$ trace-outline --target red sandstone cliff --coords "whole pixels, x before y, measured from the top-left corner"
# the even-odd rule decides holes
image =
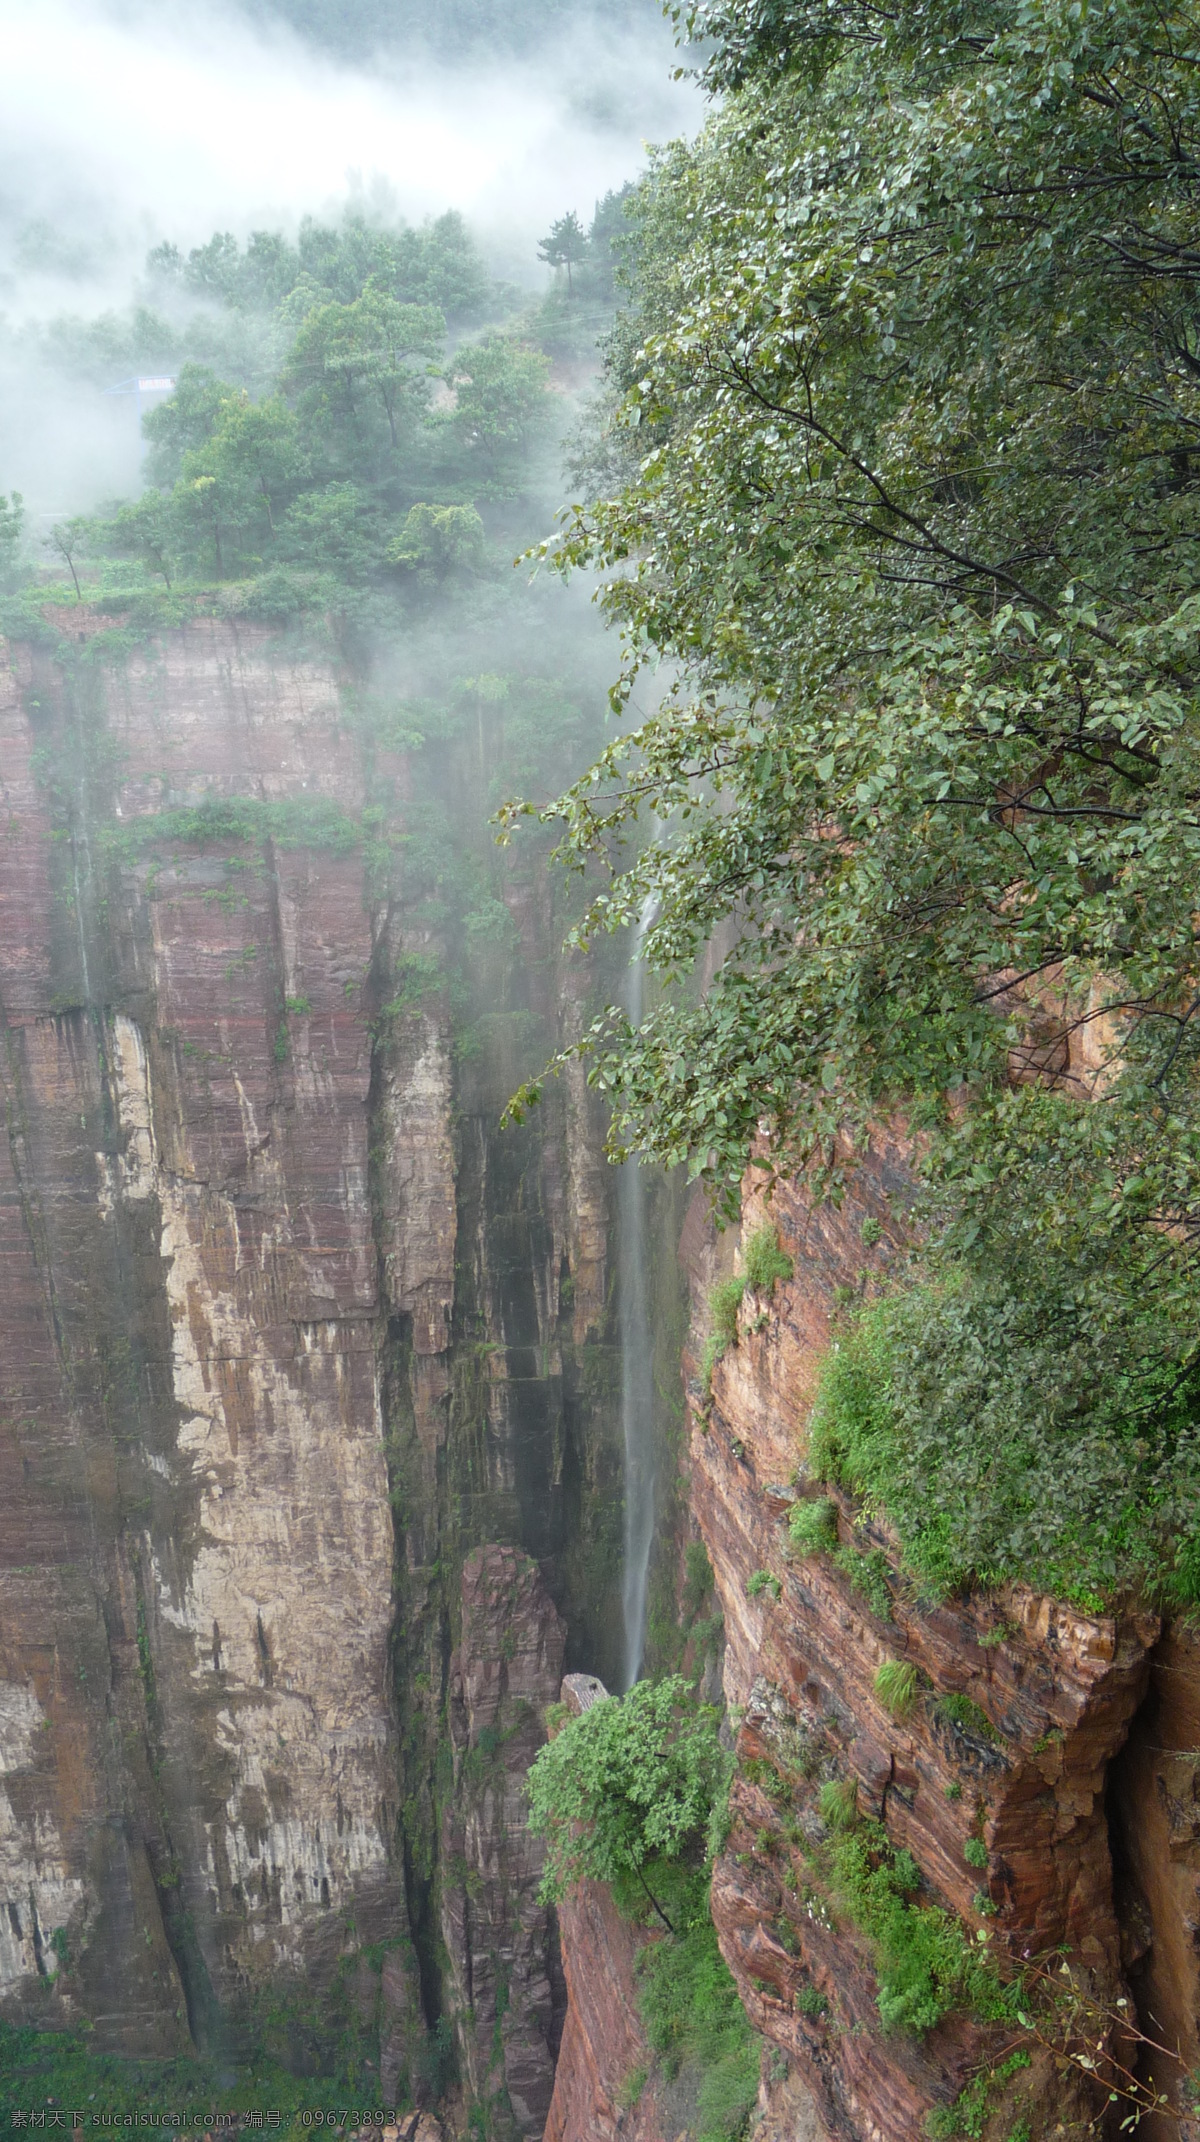
[[[1067,1944],[1094,1994],[1115,2016],[1128,1991],[1129,1925],[1145,1916],[1151,1959],[1141,1966],[1186,2060],[1195,2044],[1195,1830],[1189,1815],[1169,1813],[1191,1797],[1190,1755],[1168,1752],[1191,1737],[1187,1715],[1191,1660],[1176,1637],[1160,1646],[1153,1616],[1092,1619],[1018,1589],[923,1610],[897,1576],[894,1542],[844,1497],[838,1497],[841,1541],[885,1558],[890,1601],[870,1601],[828,1554],[799,1560],[789,1551],[785,1519],[803,1479],[804,1428],[838,1293],[886,1271],[899,1240],[895,1218],[904,1186],[903,1150],[881,1136],[840,1211],[812,1209],[798,1185],[778,1185],[769,1212],[796,1270],[767,1300],[745,1297],[738,1343],[715,1368],[710,1407],[691,1386],[691,1509],[712,1561],[726,1625],[725,1689],[740,1721],[732,1832],[714,1874],[712,1912],[750,2018],[804,2075],[831,2134],[858,2142],[905,2142],[995,2054],[971,2024],[952,2018],[920,2042],[880,2031],[869,1947],[814,1885],[812,1842],[822,1834],[815,1799],[824,1778],[854,1780],[860,1812],[883,1820],[892,1843],[911,1851],[933,1896],[1018,1957]],[[1056,2120],[1091,2117],[1098,2106],[1080,2069],[1060,2070],[1036,2049],[1019,2101]],[[923,1688],[915,1713],[898,1725],[875,1695],[874,1671],[888,1657],[912,1662]],[[1115,1882],[1110,1823],[1115,1787],[1130,1841]],[[978,1730],[941,1707],[947,1696],[966,1695],[982,1714]],[[1152,1682],[1169,1749],[1154,1744],[1143,1703]],[[982,1838],[989,1862],[981,1875],[963,1853],[969,1837]],[[1177,1840],[1174,1856],[1151,1837],[1150,1809]],[[764,1218],[760,1192],[749,1199],[744,1226],[752,1231]],[[864,1250],[861,1229],[868,1216],[883,1230],[875,1248]],[[815,2017],[796,2002],[811,1987],[826,2005]],[[746,1581],[759,1570],[775,1581],[749,1595]],[[708,1278],[697,1258],[698,1315]]]
[[[118,667],[68,659],[71,647],[0,650],[0,1075],[7,1131],[0,1143],[0,1899],[0,2002],[45,2022],[85,2012],[104,2043],[161,2052],[204,2038],[220,2005],[252,2025],[258,1990],[302,1978],[319,1992],[354,1964],[357,2012],[376,2017],[394,2085],[423,2037],[436,1987],[417,1972],[413,1940],[433,1954],[438,1827],[434,1771],[445,1638],[459,1563],[480,1534],[533,1539],[563,1577],[568,1494],[610,1477],[596,1407],[574,1395],[570,1341],[596,1337],[604,1317],[607,1210],[595,1194],[569,1214],[570,1184],[596,1185],[600,1127],[588,1096],[497,1156],[489,1068],[455,1073],[444,990],[402,993],[405,971],[428,969],[440,948],[414,897],[377,883],[355,832],[366,796],[364,761],[329,664],[284,656],[264,628],[201,619]],[[490,1912],[530,1878],[508,1823],[472,1874]],[[520,2079],[530,2107],[549,2101],[548,2028],[529,1993],[535,2075]],[[534,969],[553,948],[544,902],[513,881]],[[407,787],[404,764],[375,756],[370,802],[393,809]],[[73,608],[54,621],[74,645],[108,621]],[[516,2012],[505,2028],[505,2072],[522,2067]],[[458,1666],[463,1689],[477,1672],[469,1617]],[[212,806],[273,806],[248,828]]]
[[[442,1927],[455,1981],[469,2082],[474,2100],[492,2105],[493,2132],[541,2136],[550,2102],[565,2000],[554,1913],[537,1900],[545,1849],[525,1828],[525,1777],[545,1737],[544,1710],[558,1698],[566,1632],[534,1564],[511,1548],[492,1545],[472,1552],[462,1568],[462,1636],[450,1663],[448,1720],[456,1787],[443,1821]]]
[[[837,1497],[841,1544],[875,1555],[887,1589],[869,1600],[829,1554],[799,1560],[790,1550],[785,1519],[804,1482],[804,1432],[839,1298],[882,1280],[900,1247],[907,1178],[903,1144],[881,1135],[840,1210],[811,1207],[799,1185],[776,1185],[768,1213],[795,1265],[792,1280],[742,1302],[738,1342],[716,1366],[711,1397],[690,1383],[690,1512],[713,1566],[725,1627],[724,1687],[738,1731],[731,1835],[714,1871],[712,1909],[723,1952],[779,2078],[764,2087],[764,2134],[828,2136],[832,2142],[916,2142],[933,2107],[944,2107],[1007,2046],[958,2015],[921,2039],[881,2030],[870,1946],[822,1883],[820,1784],[834,1778],[854,1782],[859,1813],[879,1820],[922,1870],[927,1894],[1017,1959],[1066,1945],[1081,1980],[1115,2025],[1131,1999],[1143,2029],[1177,2057],[1142,2052],[1139,2074],[1167,2093],[1175,2110],[1144,2122],[1145,2134],[1195,2136],[1183,2077],[1196,2066],[1200,1979],[1200,1657],[1193,1634],[1144,1616],[1088,1618],[1021,1589],[922,1609],[898,1575],[895,1542],[844,1496]],[[649,2060],[638,2022],[633,1962],[639,1940],[600,1889],[586,1887],[562,1909],[562,1938],[570,2000],[548,2134],[556,2142],[620,2134],[657,2142],[664,2129],[654,2088],[623,2114],[621,2083]],[[986,2135],[1004,2138],[1024,2110],[1037,2134],[1100,2134],[1104,2110],[1086,2072],[1033,2045],[1031,2064],[995,2102]],[[733,1264],[737,1244],[714,1234],[698,1200],[683,1230],[697,1341],[704,1336],[708,1290]],[[920,1702],[900,1724],[878,1702],[874,1671],[888,1657],[911,1661],[921,1676]],[[759,1184],[747,1197],[746,1233],[766,1218]],[[985,1871],[964,1850],[972,1838],[987,1847]],[[956,1695],[979,1707],[975,1717],[943,1707]]]

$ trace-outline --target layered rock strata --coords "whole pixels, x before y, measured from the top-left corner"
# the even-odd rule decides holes
[[[567,1188],[597,1175],[600,1127],[586,1095],[501,1151],[495,1132],[506,1066],[456,1082],[440,943],[414,890],[380,882],[361,841],[365,764],[329,664],[283,655],[264,628],[201,619],[120,663],[91,659],[107,621],[81,608],[48,620],[59,638],[0,659],[0,1015],[6,1135],[0,1145],[0,2001],[46,2021],[86,2012],[103,2042],[155,2053],[253,2031],[260,1991],[306,1988],[274,2050],[319,2060],[301,2010],[329,1991],[378,2024],[398,2083],[438,2014],[436,1753],[459,1562],[479,1539],[510,1538],[544,1556],[563,1597],[586,1592],[592,1571],[570,1562],[577,1504],[617,1470],[604,1436],[604,1377],[582,1393],[572,1345],[603,1338],[607,1220],[596,1195],[570,1220]],[[410,772],[380,751],[370,767],[373,806],[400,811]],[[518,882],[510,895],[546,973],[545,908]],[[551,961],[547,1017],[558,1017]]]
[[[898,1576],[895,1542],[843,1495],[837,1496],[839,1551],[797,1559],[785,1523],[795,1498],[805,1493],[803,1432],[837,1302],[881,1280],[902,1240],[904,1149],[881,1136],[840,1210],[810,1206],[800,1185],[777,1185],[768,1214],[796,1269],[768,1298],[744,1296],[738,1340],[713,1371],[711,1397],[691,1383],[691,1507],[713,1566],[726,1627],[725,1690],[739,1724],[731,1835],[714,1873],[712,1913],[750,2018],[804,2075],[831,2134],[858,2142],[903,2142],[994,2058],[994,2041],[960,2014],[920,2038],[880,2028],[872,1948],[828,1883],[830,1838],[817,1809],[821,1784],[837,1780],[853,1788],[859,1815],[883,1824],[891,1847],[912,1853],[932,1900],[957,1913],[967,1931],[1019,1959],[1067,1945],[1119,2048],[1126,1992],[1106,1792],[1150,1678],[1158,1627],[1155,1617],[1091,1618],[1019,1589],[924,1608]],[[1062,2120],[1098,2110],[1085,2068],[1062,2068],[1035,2048],[1020,2100]],[[892,1659],[916,1670],[917,1702],[897,1721],[874,1686],[878,1667]],[[694,1222],[697,1328],[701,1328],[713,1257]],[[751,1232],[768,1216],[752,1193],[744,1225]]]
[[[566,1631],[534,1564],[512,1547],[492,1545],[471,1552],[461,1577],[462,1635],[450,1663],[447,1717],[455,1784],[443,1817],[442,1927],[451,1966],[472,2098],[492,2107],[493,2132],[541,2136],[551,2100],[565,1999],[554,1912],[537,1898],[545,1850],[526,1828],[526,1773],[545,1737],[545,1710],[558,1698]]]

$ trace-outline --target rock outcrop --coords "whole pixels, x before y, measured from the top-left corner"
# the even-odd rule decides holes
[[[126,658],[94,659],[111,621],[81,607],[49,618],[45,645],[0,650],[0,1072],[7,1134],[0,1142],[0,1909],[0,2003],[46,2022],[86,2014],[103,2042],[144,2053],[253,2039],[267,1988],[283,2057],[320,2063],[308,2011],[336,1989],[380,2030],[393,2083],[416,2083],[417,2053],[443,2006],[437,1942],[438,1740],[461,1563],[479,1542],[500,1539],[538,1555],[561,1602],[604,1620],[618,1457],[603,1366],[607,1243],[595,1102],[583,1091],[505,1143],[495,1131],[509,1068],[502,1055],[454,1062],[443,943],[415,877],[381,873],[362,830],[368,768],[329,662],[283,653],[266,628],[202,618]],[[549,908],[525,866],[507,888],[550,1024],[574,1014],[555,967]],[[528,1875],[510,1818],[471,1877],[497,1927]],[[549,2098],[550,2009],[529,1989],[528,2133]],[[410,769],[380,747],[369,764],[374,829],[403,809]],[[523,2061],[515,2009],[503,2025],[505,2075]],[[548,1652],[541,1678],[554,1694],[563,1661]],[[579,1513],[595,1488],[594,1546]]]
[[[513,1548],[491,1545],[469,1554],[461,1578],[462,1634],[449,1666],[448,1727],[455,1775],[443,1816],[442,1927],[452,1970],[468,2079],[474,2101],[491,2106],[493,2132],[541,2137],[551,2098],[565,2002],[555,1914],[537,1898],[545,1851],[526,1829],[525,1777],[545,1738],[545,1709],[557,1699],[565,1644],[565,1628],[533,1563]]]
[[[881,1135],[840,1209],[810,1207],[800,1185],[777,1184],[768,1214],[796,1268],[768,1299],[744,1297],[738,1341],[715,1367],[710,1397],[691,1382],[691,1509],[712,1562],[726,1625],[725,1691],[739,1723],[732,1831],[713,1878],[713,1917],[749,2016],[806,2080],[831,2135],[855,2142],[908,2142],[934,2107],[950,2105],[984,2058],[989,2041],[961,2014],[920,2038],[881,2030],[871,1947],[821,1879],[828,1839],[817,1805],[821,1785],[838,1779],[854,1791],[859,1814],[884,1824],[891,1847],[912,1853],[931,1897],[958,1914],[968,1932],[1019,1959],[1068,1945],[1119,2047],[1129,1938],[1109,1835],[1114,1761],[1137,1720],[1123,1763],[1122,1799],[1131,1812],[1127,1866],[1145,1898],[1162,1889],[1148,1913],[1176,1931],[1144,1969],[1186,2057],[1194,2043],[1194,2006],[1183,1930],[1196,1914],[1191,1790],[1190,1664],[1162,1645],[1153,1615],[1090,1618],[1019,1589],[923,1607],[898,1577],[895,1542],[844,1495],[835,1497],[840,1551],[800,1558],[789,1548],[786,1517],[805,1486],[803,1433],[837,1301],[880,1278],[900,1244],[905,1182],[903,1147]],[[1062,2118],[1096,2111],[1085,2069],[1058,2069],[1035,2047],[1020,2100]],[[917,1673],[917,1702],[901,1721],[889,1714],[874,1685],[885,1660],[906,1661]],[[690,1228],[699,1330],[717,1253],[697,1217]],[[1142,1703],[1152,1675],[1168,1744],[1147,1731]],[[744,1226],[752,1231],[765,1217],[760,1195],[751,1193]]]

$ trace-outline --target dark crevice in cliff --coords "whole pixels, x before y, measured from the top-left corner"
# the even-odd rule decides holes
[[[1197,1938],[1194,1920],[1196,1842],[1200,1832],[1196,1811],[1197,1750],[1195,1746],[1197,1713],[1192,1673],[1180,1674],[1180,1660],[1191,1652],[1195,1633],[1169,1624],[1149,1656],[1149,1684],[1124,1741],[1107,1768],[1105,1797],[1121,1964],[1133,2002],[1137,2027],[1152,2044],[1141,2044],[1130,2063],[1147,2091],[1166,2091],[1172,2109],[1142,2122],[1150,2142],[1194,2134],[1190,2120],[1178,2118],[1185,2105],[1194,2112],[1185,2079],[1192,2070],[1196,2033]]]

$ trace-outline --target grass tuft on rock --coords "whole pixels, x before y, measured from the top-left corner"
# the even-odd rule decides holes
[[[910,1662],[897,1660],[886,1660],[878,1668],[874,1678],[874,1690],[879,1701],[894,1719],[901,1721],[912,1713],[917,1700],[919,1685],[917,1670]]]

